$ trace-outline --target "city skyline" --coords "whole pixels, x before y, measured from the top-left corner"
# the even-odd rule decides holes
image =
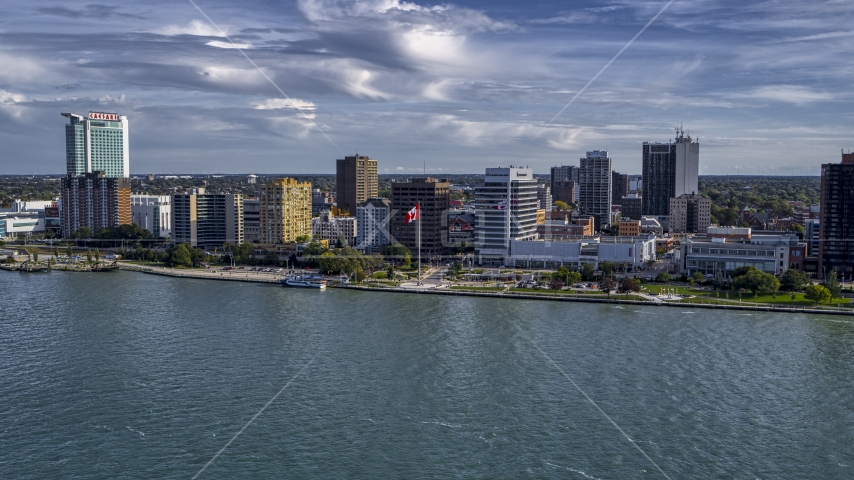
[[[843,2],[747,3],[675,1],[633,42],[629,42],[668,2],[574,2],[571,7],[500,2],[458,1],[440,6],[426,2],[301,0],[280,5],[197,2],[199,8],[223,29],[218,31],[192,4],[149,2],[145,6],[77,3],[9,6],[4,24],[0,22],[1,60],[7,67],[0,75],[0,141],[5,146],[0,174],[57,174],[65,154],[61,112],[120,112],[134,123],[130,144],[134,159],[130,173],[334,173],[333,159],[358,152],[380,160],[379,173],[421,174],[425,164],[432,175],[480,172],[486,167],[523,163],[541,173],[556,165],[573,164],[588,150],[609,150],[616,172],[640,173],[642,142],[670,142],[679,123],[704,145],[700,175],[731,174],[819,175],[821,165],[851,146],[850,66],[839,60],[851,55],[850,9]],[[551,120],[627,44],[632,43],[565,112]],[[234,47],[240,47],[261,69],[257,70]],[[263,78],[267,75],[289,98],[285,97]]]

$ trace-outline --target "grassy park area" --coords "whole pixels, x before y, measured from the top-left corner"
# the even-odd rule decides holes
[[[739,304],[739,291],[711,291],[707,289],[700,289],[689,287],[661,286],[649,286],[645,289],[649,294],[656,295],[670,293],[692,297],[685,300],[686,303],[706,303]],[[834,298],[832,303],[821,303],[817,305],[813,302],[804,298],[804,293],[795,293],[793,300],[790,292],[780,292],[775,295],[754,295],[750,292],[742,292],[741,297],[741,303],[757,303],[799,307],[851,305],[851,298]]]

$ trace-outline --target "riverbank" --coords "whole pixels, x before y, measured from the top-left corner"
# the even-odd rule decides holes
[[[792,307],[776,305],[735,305],[647,301],[612,298],[598,298],[591,296],[541,293],[533,294],[509,291],[503,292],[458,290],[445,288],[424,288],[412,289],[397,287],[385,287],[337,284],[329,287],[333,288],[377,292],[494,298],[613,304],[691,309],[708,309],[734,311],[756,311],[772,313],[808,313],[854,317],[854,311],[803,307]],[[167,276],[198,279],[276,284],[280,283],[283,276],[259,272],[198,270],[173,269],[161,267],[120,264],[122,270]]]
[[[836,310],[816,308],[776,306],[707,304],[697,303],[659,302],[620,299],[616,298],[601,298],[556,294],[529,294],[513,292],[493,292],[439,289],[415,289],[368,287],[353,285],[340,285],[333,288],[351,289],[367,291],[380,291],[394,293],[424,294],[476,297],[486,297],[510,299],[540,300],[570,302],[595,303],[660,307],[669,307],[693,309],[697,308],[734,311],[758,311],[772,313],[805,313],[854,317],[854,311],[848,310]]]
[[[135,265],[124,263],[120,263],[119,269],[128,271],[175,277],[227,281],[233,281],[274,284],[279,284],[285,277],[281,275],[264,272],[256,272],[236,270],[228,271],[205,269],[176,269],[165,267],[139,265]]]

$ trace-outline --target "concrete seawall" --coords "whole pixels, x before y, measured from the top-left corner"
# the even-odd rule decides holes
[[[836,310],[799,307],[743,305],[731,305],[667,302],[656,303],[648,301],[630,300],[624,300],[616,298],[594,298],[561,294],[530,294],[510,292],[485,292],[441,289],[412,289],[369,287],[346,285],[333,288],[352,289],[367,291],[380,291],[394,293],[401,293],[458,296],[537,300],[572,302],[636,305],[641,306],[679,308],[695,308],[727,310],[758,311],[772,313],[805,313],[854,317],[854,310]]]
[[[416,289],[371,287],[352,285],[330,285],[330,288],[377,292],[454,296],[477,297],[508,299],[593,303],[646,306],[652,307],[729,310],[752,311],[771,313],[805,313],[854,317],[854,310],[835,310],[800,307],[745,305],[731,305],[667,302],[656,303],[648,301],[626,300],[615,298],[594,298],[561,294],[531,294],[511,292],[491,292],[439,289]],[[248,282],[256,283],[279,284],[282,277],[279,276],[247,273],[229,273],[217,271],[185,270],[174,270],[162,267],[152,267],[122,264],[120,268],[124,270],[165,276],[211,280]]]

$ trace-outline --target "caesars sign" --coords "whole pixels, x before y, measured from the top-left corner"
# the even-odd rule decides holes
[[[118,121],[118,114],[109,113],[89,112],[89,119],[94,120],[99,120]]]

